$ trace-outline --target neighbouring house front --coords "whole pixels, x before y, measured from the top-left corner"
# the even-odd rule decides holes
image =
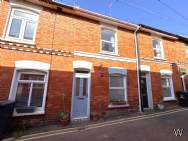
[[[71,120],[84,119],[88,120],[94,115],[105,116],[120,112],[138,112],[143,109],[152,109],[156,107],[159,102],[163,101],[167,106],[177,104],[175,93],[180,90],[187,90],[187,79],[187,38],[142,25],[137,25],[81,9],[49,1],[41,1],[4,0],[0,2],[0,100],[14,100],[15,104],[13,116],[18,120],[25,120],[29,121],[33,124],[41,122],[54,121],[58,119],[58,115],[61,111],[70,113]]]

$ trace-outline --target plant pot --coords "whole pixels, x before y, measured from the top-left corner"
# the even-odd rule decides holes
[[[164,110],[164,104],[158,104],[157,107],[158,105],[158,109],[163,110]]]
[[[66,126],[69,125],[69,121],[71,120],[68,119],[61,119],[59,120],[62,126]]]
[[[94,113],[91,115],[91,119],[94,121],[98,121],[100,119],[100,115],[98,113]]]

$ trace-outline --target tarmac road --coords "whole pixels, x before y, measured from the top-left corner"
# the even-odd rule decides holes
[[[62,134],[56,135],[52,135],[47,137],[43,137],[36,139],[31,139],[29,140],[36,141],[188,141],[188,110],[184,110],[186,111],[182,111],[165,115],[143,119],[138,120],[124,123],[120,123],[115,125],[109,125],[107,126],[84,130]],[[174,131],[174,129],[183,129],[183,131],[182,136],[175,136]]]

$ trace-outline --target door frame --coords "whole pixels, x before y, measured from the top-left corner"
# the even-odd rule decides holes
[[[71,106],[71,120],[88,119],[87,120],[91,119],[90,118],[90,102],[91,88],[91,75],[90,71],[89,73],[75,73],[74,71],[73,76],[72,91]],[[74,99],[75,91],[74,87],[75,89],[76,79],[76,75],[80,75],[81,77],[79,78],[88,78],[88,91],[87,106],[87,117],[75,118],[73,118],[73,109]]]
[[[146,109],[153,109],[153,98],[152,91],[151,80],[151,76],[150,71],[142,71],[143,74],[144,72],[144,76],[146,79],[147,94],[148,102],[148,108],[143,108]]]

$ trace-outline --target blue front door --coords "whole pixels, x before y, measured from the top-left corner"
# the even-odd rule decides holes
[[[84,119],[82,118],[86,119],[89,118],[89,107],[90,109],[89,103],[90,89],[89,91],[90,85],[89,78],[89,74],[75,74],[73,88],[73,96],[72,103],[73,101],[72,108],[72,114],[71,112],[72,119]]]

